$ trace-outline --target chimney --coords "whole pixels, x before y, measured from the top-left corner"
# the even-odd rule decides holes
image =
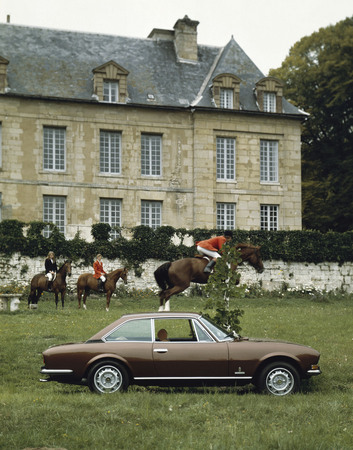
[[[10,21],[10,15],[7,15],[7,22],[9,25]]]
[[[196,21],[190,20],[186,14],[183,19],[179,19],[174,26],[174,40],[176,51],[177,57],[181,60],[194,61],[198,61],[197,34],[197,27],[200,22]]]

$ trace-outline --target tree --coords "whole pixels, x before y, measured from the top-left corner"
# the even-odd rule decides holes
[[[353,229],[353,67],[353,16],[303,38],[293,46],[280,68],[271,70],[270,75],[282,79],[285,83],[284,96],[297,106],[310,114],[303,124],[302,143],[302,181],[303,203],[303,228],[324,231],[332,230],[341,232]]]
[[[239,297],[239,288],[236,287],[239,282],[240,274],[233,268],[241,262],[240,252],[236,250],[235,245],[231,246],[228,242],[222,246],[222,257],[217,259],[216,269],[210,276],[207,284],[205,290],[211,297],[206,304],[206,308],[210,308],[215,307],[216,313],[213,319],[216,323],[225,328],[230,332],[239,333],[241,329],[239,317],[243,316],[243,311],[238,308],[229,310],[230,298]],[[209,315],[203,314],[207,317]]]

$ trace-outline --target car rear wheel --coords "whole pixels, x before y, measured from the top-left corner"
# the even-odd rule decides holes
[[[88,374],[88,385],[91,391],[101,394],[109,393],[113,393],[118,391],[127,389],[129,382],[129,378],[126,370],[121,364],[109,361],[96,364],[90,370]]]
[[[263,369],[258,379],[257,387],[263,392],[277,396],[284,396],[298,391],[300,384],[300,378],[296,369],[290,363],[280,362],[275,362],[268,365]]]

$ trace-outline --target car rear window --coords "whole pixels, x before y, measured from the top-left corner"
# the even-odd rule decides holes
[[[112,331],[109,335],[105,336],[105,340],[108,341],[152,341],[151,323],[151,319],[138,319],[134,320],[131,320],[123,324],[116,329]]]

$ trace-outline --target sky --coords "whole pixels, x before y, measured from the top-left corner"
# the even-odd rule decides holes
[[[198,21],[198,43],[219,47],[225,46],[233,36],[235,40],[266,76],[270,68],[278,68],[287,56],[291,47],[304,36],[308,36],[323,27],[327,27],[353,15],[353,0],[167,0],[0,0],[0,22],[5,23],[10,15],[10,23],[14,24],[104,34],[108,34],[138,38],[146,38],[154,27],[172,30],[176,21],[187,15],[190,19]]]

